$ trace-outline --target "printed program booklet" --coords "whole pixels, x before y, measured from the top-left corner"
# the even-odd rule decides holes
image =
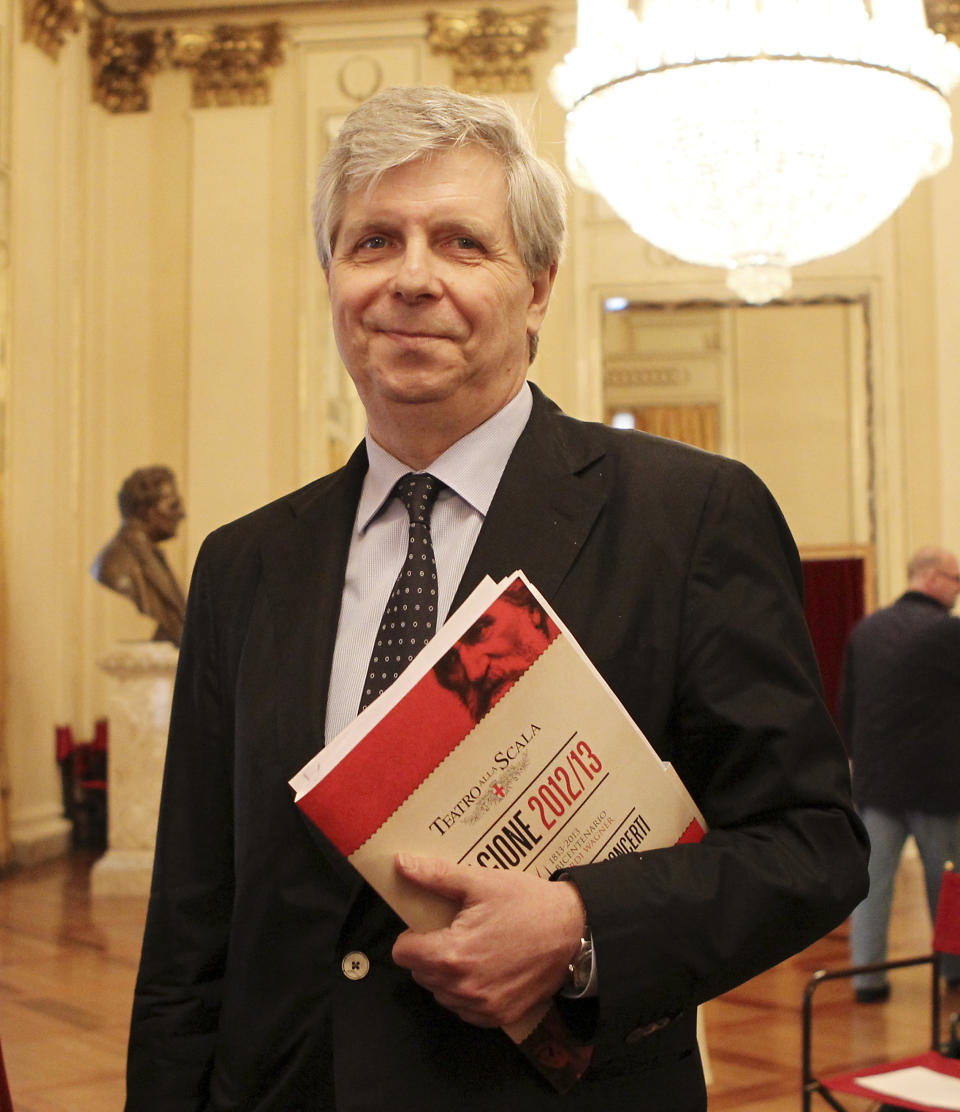
[[[565,626],[519,570],[498,583],[485,579],[395,682],[290,781],[297,804],[412,929],[422,931],[448,926],[457,910],[449,901],[426,893],[397,875],[393,858],[400,851],[489,868],[521,869],[546,879],[559,870],[628,853],[700,840],[707,826],[671,765],[662,761]],[[506,1031],[531,1061],[560,1091],[569,1088],[587,1067],[590,1052],[568,1036],[555,1008],[547,1004]]]

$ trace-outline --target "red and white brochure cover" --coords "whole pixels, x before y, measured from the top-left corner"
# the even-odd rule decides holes
[[[546,878],[562,869],[629,853],[700,840],[707,826],[672,767],[662,761],[564,625],[522,571],[495,584],[488,577],[446,623],[399,679],[290,781],[298,805],[413,930],[430,930],[448,925],[457,911],[447,900],[429,896],[397,875],[393,859],[398,852],[440,857],[482,868],[521,869]],[[506,1031],[558,1089],[568,1088],[585,1069],[590,1050],[565,1044],[556,1013],[546,1005]]]

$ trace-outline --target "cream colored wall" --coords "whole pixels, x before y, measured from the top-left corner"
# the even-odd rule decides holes
[[[862,380],[865,370],[864,315],[861,303],[807,304],[732,309],[735,380],[730,401],[735,429],[733,452],[761,475],[775,496],[793,532],[805,547],[864,545],[871,541],[865,436],[859,435],[865,412]]]
[[[78,547],[77,396],[80,367],[78,244],[76,234],[80,202],[75,176],[55,172],[55,166],[77,167],[78,118],[69,94],[80,73],[75,50],[56,67],[43,55],[14,48],[13,81],[11,236],[13,307],[5,543],[7,560],[8,612],[7,740],[11,779],[11,833],[15,848],[25,844],[41,853],[62,844],[67,828],[60,815],[57,778],[53,760],[53,723],[66,719],[77,697],[80,596],[72,570]]]
[[[10,92],[12,83],[11,66],[14,20],[12,0],[0,0],[0,693],[4,688],[7,673],[6,612],[7,607],[5,525],[7,430],[10,334],[10,174],[12,113]],[[10,779],[9,764],[4,739],[6,735],[6,703],[0,696],[0,867],[6,865],[11,857],[10,826]]]
[[[11,829],[20,858],[42,852],[64,836],[52,742],[54,723],[70,722],[83,736],[106,705],[96,658],[116,639],[150,636],[151,625],[86,573],[91,557],[117,526],[115,491],[130,469],[155,462],[170,464],[180,477],[189,517],[167,554],[184,580],[203,536],[216,525],[315,476],[343,457],[362,431],[362,416],[343,379],[327,325],[325,289],[311,252],[307,207],[310,181],[331,130],[373,81],[450,81],[450,61],[426,46],[424,8],[391,15],[371,5],[289,26],[285,63],[274,73],[272,103],[258,108],[192,109],[187,73],[166,71],[150,78],[151,108],[143,113],[113,117],[91,103],[84,34],[71,37],[56,63],[12,34],[13,140],[11,149],[13,306],[5,518],[10,675],[4,691],[12,785]],[[960,409],[952,366],[959,326],[950,298],[960,237],[946,178],[920,191],[900,216],[858,249],[799,272],[795,288],[802,298],[835,294],[868,299],[880,599],[899,589],[902,560],[911,546],[957,526],[959,450],[950,434]],[[574,193],[570,245],[533,375],[567,410],[593,419],[600,416],[601,299],[613,293],[653,300],[727,297],[720,275],[679,265],[640,243],[591,198]],[[562,162],[563,116],[544,86],[550,67],[573,42],[573,1],[556,5],[549,49],[534,60],[538,92],[512,98],[537,129],[542,149]]]
[[[717,440],[694,439],[694,443],[742,460],[760,475],[776,497],[794,533],[807,548],[864,546],[872,539],[867,413],[866,316],[862,300],[760,306],[714,303],[669,306],[637,303],[603,313],[603,383],[605,408],[678,407],[689,413],[705,406],[716,416]]]
[[[940,531],[943,543],[954,551],[960,551],[960,142],[956,142],[956,154],[950,166],[930,183],[931,232],[933,264],[930,269],[935,315],[930,338],[934,346],[933,371],[935,378],[930,393],[938,409],[939,420],[934,428],[936,432],[932,488],[938,503]],[[960,118],[960,90],[951,97],[956,134],[960,134],[956,121]],[[917,384],[918,393],[924,385]],[[908,378],[908,390],[913,388]]]

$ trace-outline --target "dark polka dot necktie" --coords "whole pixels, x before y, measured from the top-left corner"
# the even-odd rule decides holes
[[[359,709],[363,710],[393,682],[428,642],[436,630],[437,602],[437,576],[430,530],[430,517],[433,505],[442,483],[432,475],[408,473],[397,482],[392,493],[405,504],[409,517],[408,547],[406,557],[388,600],[374,646]]]

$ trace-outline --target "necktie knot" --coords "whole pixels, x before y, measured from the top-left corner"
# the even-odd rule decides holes
[[[428,473],[408,473],[398,480],[394,487],[394,495],[400,499],[406,507],[411,523],[429,523],[432,507],[442,484],[436,477]]]

